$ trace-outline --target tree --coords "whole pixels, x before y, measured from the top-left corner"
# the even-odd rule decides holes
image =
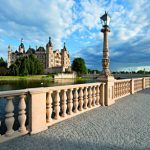
[[[19,68],[14,62],[9,68],[9,74],[14,76],[18,76],[19,74]]]
[[[4,61],[2,57],[0,59],[0,76],[8,75],[6,74],[8,73],[7,66],[7,62]]]
[[[144,74],[144,70],[138,70],[137,73],[140,74]]]
[[[43,74],[44,70],[44,68],[40,61],[33,55],[31,55],[33,54],[29,55],[29,57],[20,57],[16,60],[14,64],[11,65],[9,69],[10,71],[10,75],[23,75],[21,76],[28,75],[34,75]]]
[[[84,59],[82,58],[75,58],[73,61],[72,66],[72,70],[77,72],[78,75],[85,74],[87,73],[87,70]]]

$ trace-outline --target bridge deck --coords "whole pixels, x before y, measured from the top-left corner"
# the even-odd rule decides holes
[[[30,149],[32,150],[36,149],[37,150],[58,150],[56,149],[65,150],[76,150],[80,149],[84,150],[91,150],[96,149],[101,150],[121,150],[119,149],[129,150],[133,149],[140,150],[146,150],[150,149],[150,88],[118,100],[115,104],[109,107],[104,107],[98,108],[82,114],[78,116],[73,118],[57,124],[51,127],[44,132],[31,136],[27,135],[7,142],[0,145],[0,149],[3,150],[9,149],[10,150]]]

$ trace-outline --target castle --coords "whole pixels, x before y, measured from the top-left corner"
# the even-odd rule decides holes
[[[51,39],[49,36],[49,40],[47,44],[46,45],[46,50],[45,48],[40,46],[39,48],[34,49],[29,46],[28,50],[26,51],[25,52],[25,47],[23,43],[23,39],[21,39],[21,44],[19,46],[18,51],[13,52],[10,46],[8,46],[8,69],[10,65],[16,61],[16,59],[20,57],[21,56],[27,57],[31,54],[32,54],[37,58],[40,60],[43,65],[45,69],[45,73],[53,73],[66,72],[70,72],[71,70],[70,55],[69,57],[68,51],[64,42],[64,46],[62,50],[61,48],[61,51],[57,50],[53,51],[53,45],[51,41]]]

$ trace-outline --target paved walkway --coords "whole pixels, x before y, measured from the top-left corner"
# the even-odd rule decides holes
[[[108,107],[103,107],[95,109],[73,118],[57,124],[51,127],[44,132],[31,136],[27,135],[23,137],[18,138],[2,144],[0,146],[0,150],[61,150],[97,150],[132,150],[130,149],[137,150],[150,150],[150,89],[146,89],[146,90],[139,92],[135,94],[118,100],[115,105]]]

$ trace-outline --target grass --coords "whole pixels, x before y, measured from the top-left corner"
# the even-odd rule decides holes
[[[4,81],[5,79],[5,81],[10,80],[42,80],[40,79],[44,80],[42,79],[48,80],[52,80],[53,79],[52,75],[31,75],[29,76],[0,76],[0,81]]]

